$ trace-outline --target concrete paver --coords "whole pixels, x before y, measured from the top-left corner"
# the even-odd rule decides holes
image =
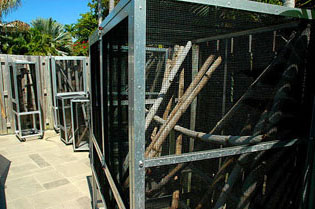
[[[43,209],[47,208],[52,209],[61,209],[65,208],[69,209],[73,208],[78,209],[87,209],[91,208],[91,199],[88,181],[91,175],[91,170],[89,164],[88,152],[73,152],[72,146],[67,146],[60,140],[59,136],[53,131],[46,131],[44,139],[27,139],[26,142],[21,142],[13,135],[0,136],[0,154],[12,162],[6,182],[6,200],[8,209],[21,209],[25,208],[30,209]]]

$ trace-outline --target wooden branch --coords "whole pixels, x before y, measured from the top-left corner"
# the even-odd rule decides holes
[[[179,198],[180,192],[181,191],[178,190],[174,191],[172,197],[172,201],[170,209],[178,209],[179,207]]]
[[[160,76],[161,71],[163,64],[164,60],[164,56],[160,61],[159,59],[156,69],[156,74],[154,80],[150,89],[150,92],[154,92],[155,89]]]
[[[255,155],[257,153],[248,153],[242,155],[238,158],[237,163],[233,169],[226,183],[222,189],[220,196],[218,198],[214,207],[214,209],[219,209],[223,208],[224,205],[228,196],[230,193],[235,183],[240,177],[243,170],[243,168],[242,166],[247,164]]]
[[[168,119],[169,122],[174,116],[177,112],[182,104],[184,103],[191,94],[205,74],[209,67],[213,61],[214,60],[214,56],[212,55],[210,55],[205,62],[198,73],[195,78],[189,86],[188,88],[179,100],[178,102],[172,111]],[[161,128],[156,137],[156,138],[160,137],[160,135],[167,125],[168,122],[161,127]]]
[[[2,100],[2,96],[0,91],[0,100],[1,114],[2,118],[6,119],[7,118],[5,110],[3,101]]]
[[[182,97],[184,93],[184,72],[185,70],[183,69],[180,75],[179,83],[178,96],[179,101]],[[176,148],[175,153],[176,155],[180,155],[182,152],[182,134],[181,134],[177,137],[176,142]]]
[[[185,135],[205,142],[222,145],[241,145],[254,144],[258,143],[266,137],[267,137],[267,134],[263,135],[251,136],[241,136],[221,135],[213,135],[201,132],[194,131],[183,127],[178,125],[174,125],[174,130],[179,132]],[[165,124],[163,123],[167,122],[158,116],[154,116],[154,120],[161,124]]]
[[[73,91],[75,90],[73,89],[71,83],[70,85],[71,81],[69,80],[68,79],[68,78],[64,71],[63,70],[59,64],[59,72],[61,72],[61,74],[64,78],[64,80],[65,80],[67,85],[68,85],[70,90]]]
[[[35,95],[35,89],[34,91],[35,85],[33,81],[30,69],[29,68],[29,73],[27,73],[27,77],[30,83],[29,84],[30,91],[31,95],[32,104],[33,108],[33,110],[36,110]]]
[[[173,168],[169,174],[168,174],[163,178],[161,180],[158,184],[154,185],[150,190],[146,192],[146,195],[150,196],[163,187],[175,176],[175,174],[184,168],[184,165],[188,165],[186,164],[178,164],[174,169]]]
[[[80,136],[78,140],[75,144],[75,145],[77,148],[80,144],[82,140],[86,134],[88,130],[88,127],[85,127],[84,131],[83,131],[81,136]],[[75,137],[74,135],[73,137]]]
[[[225,176],[226,175],[222,175],[223,171],[228,167],[234,162],[234,158],[232,157],[228,159],[227,159],[220,168],[216,175],[215,176],[212,183],[211,184],[206,192],[203,196],[195,209],[199,209],[203,208],[204,205],[209,201],[209,197],[213,191],[213,188],[214,190],[216,184],[222,180],[224,180]]]
[[[175,76],[176,76],[177,72],[185,59],[191,47],[191,43],[190,40],[182,51],[182,53],[180,49],[180,53],[176,61],[175,65],[173,65],[168,78],[163,84],[157,99],[156,98],[155,102],[150,109],[150,110],[146,118],[145,127],[145,131],[148,128],[161,103],[162,103],[164,96],[167,92],[173,81]]]
[[[148,147],[145,154],[146,157],[154,157],[157,149],[158,151],[160,147],[169,133],[174,127],[182,115],[187,109],[196,96],[197,96],[204,86],[206,85],[214,71],[215,71],[220,64],[222,60],[219,56],[214,63],[211,66],[205,75],[200,82],[192,92],[188,97],[187,95],[187,99],[184,99],[185,95],[182,97],[184,101],[178,110],[178,111],[174,108],[172,112],[174,115],[174,117],[170,119],[170,116],[166,122],[167,125],[165,127],[162,131],[160,130],[155,138]]]

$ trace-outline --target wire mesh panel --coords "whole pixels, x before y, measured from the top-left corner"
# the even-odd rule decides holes
[[[73,139],[72,125],[71,102],[72,99],[81,98],[85,96],[84,94],[74,94],[68,95],[64,94],[64,95],[56,97],[57,101],[58,114],[59,118],[59,122],[58,126],[60,129],[60,139],[66,144],[71,144]]]
[[[305,19],[312,19],[311,12],[247,1],[240,5],[236,0],[226,3],[219,1],[159,0],[121,1],[113,12],[102,24],[99,31],[100,39],[90,46],[91,60],[95,61],[95,92],[91,91],[99,107],[92,106],[93,124],[94,146],[98,156],[95,169],[105,183],[100,186],[105,204],[110,208],[266,208],[307,208],[306,197],[310,190],[305,187],[310,178],[309,169],[311,152],[307,153],[307,144],[309,136],[313,90],[311,86],[314,78],[309,64],[313,45],[313,22]],[[95,127],[101,122],[100,130]]]
[[[72,99],[71,102],[72,129],[73,143],[73,147],[74,151],[85,151],[89,150],[90,127],[90,112],[89,99],[88,99],[84,97],[80,98]]]
[[[50,69],[52,92],[52,107],[54,112],[55,122],[54,127],[58,130],[58,120],[59,120],[57,112],[57,108],[56,96],[64,94],[69,94],[73,93],[73,94],[87,91],[86,85],[87,69],[86,71],[87,66],[87,62],[86,57],[60,57],[56,56],[51,58],[50,63]]]
[[[90,136],[94,139],[95,143],[95,146],[99,146],[99,149],[103,150],[102,133],[101,104],[101,98],[100,67],[100,43],[101,42],[97,41],[90,46],[90,53],[91,53],[90,57],[91,69],[90,67],[91,75],[91,127],[91,131],[92,135]]]
[[[147,45],[162,45],[170,51],[169,65],[166,69],[166,78],[159,87],[163,98],[151,106],[146,117],[146,150],[145,155],[146,159],[159,158],[155,161],[146,160],[148,166],[167,159],[169,163],[184,161],[195,161],[199,153],[207,151],[216,159],[190,163],[196,165],[196,169],[184,169],[187,163],[170,166],[149,168],[146,172],[146,208],[246,208],[264,208],[268,199],[270,208],[296,208],[301,202],[303,179],[304,154],[306,150],[303,146],[285,151],[275,151],[274,159],[285,164],[285,158],[289,155],[295,158],[291,163],[300,162],[301,168],[288,167],[299,174],[294,175],[290,172],[282,170],[277,174],[271,170],[272,175],[283,175],[292,174],[282,180],[295,183],[290,186],[287,182],[279,183],[279,187],[292,187],[301,189],[288,192],[279,188],[270,190],[270,194],[257,192],[258,188],[268,187],[268,183],[261,181],[246,180],[261,173],[260,168],[266,165],[272,167],[272,163],[254,160],[260,153],[241,154],[237,159],[247,158],[247,162],[256,163],[255,167],[251,167],[247,172],[239,167],[240,162],[232,160],[233,170],[223,173],[221,187],[213,177],[221,174],[226,159],[220,156],[235,154],[232,149],[222,152],[227,147],[251,145],[263,142],[278,143],[290,143],[297,138],[304,139],[308,137],[310,108],[309,109],[310,95],[306,95],[307,89],[313,78],[307,77],[306,61],[308,54],[311,22],[301,22],[296,19],[226,8],[175,1],[147,1]],[[207,190],[202,189],[203,184],[213,190],[204,197],[198,196],[185,199],[186,194],[204,194]],[[213,179],[208,185],[201,181],[199,175]],[[282,194],[286,199],[283,204],[278,201],[277,192]],[[262,175],[261,180],[265,178],[272,179],[276,177]],[[284,159],[277,155],[282,152],[286,153]],[[209,150],[221,150],[213,153]],[[297,154],[296,149],[301,150]]]
[[[37,136],[42,137],[43,133],[42,126],[42,121],[40,107],[40,93],[38,69],[38,62],[16,61],[12,60],[9,64],[10,90],[11,88],[12,107],[15,119],[15,129],[16,135],[20,140],[24,141],[26,137],[32,137]]]

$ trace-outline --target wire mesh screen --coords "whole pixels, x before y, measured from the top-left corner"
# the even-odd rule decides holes
[[[162,77],[156,72],[146,78],[146,86],[152,85],[152,80],[159,80],[154,91],[159,93],[152,104],[147,104],[146,125],[146,145],[145,158],[151,158],[168,155],[179,155],[186,153],[239,145],[249,145],[274,140],[282,141],[307,137],[309,132],[309,97],[307,89],[313,78],[308,77],[307,63],[311,23],[297,21],[296,19],[284,17],[169,0],[170,1],[151,1],[147,2],[146,45],[152,47],[159,47],[167,49],[168,54]],[[280,189],[287,184],[288,179],[299,179],[291,184],[292,188],[300,188],[302,179],[301,170],[304,164],[303,146],[286,150],[268,152],[273,159],[292,170],[287,172],[283,170],[266,177],[262,176],[259,181],[248,183],[247,179],[265,169],[265,162],[269,170],[276,164],[263,161],[266,152],[238,156],[241,158],[250,158],[250,162],[255,165],[248,170],[239,172],[234,185],[228,184],[233,175],[233,170],[225,172],[220,186],[216,184],[200,206],[201,196],[217,180],[213,178],[220,173],[226,159],[222,158],[193,163],[197,168],[194,174],[187,166],[174,171],[174,166],[155,167],[146,171],[146,208],[208,208],[212,207],[243,208],[264,208],[265,203],[270,201],[270,208],[295,208],[300,199],[294,199],[296,190],[288,191]],[[261,190],[267,182],[275,179],[274,175],[286,175],[275,189],[262,193]],[[287,198],[287,202],[279,202],[275,190]],[[201,175],[212,180],[205,184],[197,175]],[[238,161],[233,161],[233,169],[238,167]],[[172,206],[173,201],[177,202],[177,206]],[[145,62],[150,63],[148,55]],[[188,196],[197,194],[197,198]],[[254,160],[258,155],[261,160]],[[267,188],[272,188],[274,183],[267,183],[272,185]],[[288,156],[293,158],[286,162]],[[181,178],[182,172],[187,176]],[[234,187],[225,191],[229,186]],[[302,165],[295,165],[300,161]],[[177,176],[180,180],[173,179]],[[184,198],[177,201],[178,197]],[[161,206],[164,200],[165,205]]]
[[[72,124],[72,128],[73,134],[72,132],[73,140],[73,146],[74,150],[88,150],[88,147],[90,135],[90,109],[89,100],[87,100],[83,97],[84,98],[74,99],[71,102]]]
[[[41,121],[40,114],[38,85],[37,74],[36,63],[30,63],[26,61],[15,61],[9,64],[9,74],[12,99],[12,108],[15,115],[15,127],[17,136],[23,141],[25,137],[35,135],[39,133],[41,129]]]
[[[73,134],[72,130],[73,126],[72,121],[71,102],[72,99],[80,98],[83,96],[81,95],[64,95],[62,96],[57,96],[57,103],[59,120],[59,124],[58,124],[60,128],[60,136],[61,140],[65,142],[66,144],[70,144],[72,142],[73,138]],[[82,121],[84,121],[84,118],[81,118]]]
[[[84,80],[86,76],[84,69],[84,65],[83,60],[57,60],[55,61],[56,73],[56,82],[57,84],[56,89],[56,93],[73,92],[80,92],[85,91],[84,86]]]
[[[101,98],[100,71],[100,42],[97,41],[97,42],[93,44],[90,48],[91,66],[90,64],[91,78],[91,104],[92,112],[91,110],[92,122],[92,132],[97,142],[99,147],[102,149],[103,145],[102,138],[101,110]]]
[[[298,25],[294,20],[233,10],[208,8],[219,17],[212,19],[213,13],[203,16],[190,9],[198,6],[189,4],[170,1],[148,2],[147,44],[151,45],[160,40],[164,47],[169,49],[169,58],[164,75],[166,79],[160,78],[160,84],[156,87],[160,94],[154,105],[149,106],[146,121],[147,157],[153,157],[163,153],[163,146],[168,146],[164,149],[172,149],[171,153],[175,153],[175,146],[176,136],[173,131],[182,128],[186,128],[181,152],[193,151],[185,144],[191,137],[198,138],[195,142],[201,144],[197,150],[207,149],[217,145],[234,145],[250,141],[245,137],[236,138],[234,137],[216,138],[217,135],[231,136],[257,136],[256,142],[269,139],[303,136],[307,132],[294,128],[302,119],[299,113],[303,108],[304,86],[305,65],[304,60],[307,54],[309,31],[305,24]],[[249,30],[260,26],[285,20],[290,23],[287,27],[268,31],[268,26],[259,32],[233,36],[233,31]],[[222,39],[218,38],[213,40],[209,35],[215,34],[217,25],[222,25],[222,33],[228,30],[231,37]],[[176,40],[179,36],[174,32],[174,27],[181,27],[181,33],[186,36],[186,40]],[[196,43],[191,48],[187,42],[187,34],[193,34],[189,38]],[[178,22],[176,26],[169,24],[165,25],[164,17],[168,17],[171,22]],[[172,16],[174,12],[167,12],[172,9],[178,10],[178,16]],[[203,18],[208,19],[207,27],[200,22]],[[210,37],[208,41],[199,42],[202,37]],[[266,123],[266,117],[276,121]],[[193,22],[195,23],[184,27],[180,25]],[[194,28],[190,33],[186,32],[187,28]],[[188,17],[187,22],[180,19]],[[155,129],[163,124],[162,128]],[[194,128],[196,132],[190,131]],[[151,82],[147,79],[147,84]],[[153,143],[150,138],[154,138]]]
[[[102,79],[103,79],[102,85],[103,95],[103,114],[104,144],[105,161],[116,185],[120,192],[123,199],[127,204],[128,201],[129,191],[123,188],[124,181],[128,176],[128,168],[124,167],[124,160],[126,157],[129,149],[128,144],[129,129],[128,128],[128,91],[129,93],[128,84],[128,21],[125,19],[108,33],[102,37],[103,55],[102,63],[103,67]],[[114,205],[115,201],[114,198],[109,208],[115,208]]]
[[[266,151],[251,153],[245,155],[222,158],[222,167],[214,169],[210,166],[217,163],[217,161],[205,160],[194,162],[163,166],[155,167],[150,168],[146,173],[146,209],[176,208],[218,208],[224,206],[228,208],[297,208],[300,200],[300,189],[303,184],[303,173],[305,157],[305,153],[302,147],[294,147],[286,149]]]
[[[35,111],[39,109],[37,101],[38,101],[37,94],[37,84],[36,75],[35,64],[16,64],[16,75],[17,89],[20,112],[22,112]]]

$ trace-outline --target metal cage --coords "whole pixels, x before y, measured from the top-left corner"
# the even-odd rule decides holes
[[[81,98],[85,96],[84,92],[80,94],[79,93],[75,94],[71,93],[70,96],[68,93],[64,93],[61,95],[56,96],[56,101],[59,121],[58,122],[58,126],[60,130],[60,139],[67,145],[72,143],[73,136],[72,133],[72,120],[71,101],[72,99]]]
[[[33,62],[21,60],[11,60],[9,63],[9,70],[10,84],[12,103],[12,108],[14,116],[15,122],[15,131],[16,135],[21,141],[25,141],[26,137],[33,137],[37,136],[41,139],[43,135],[42,120],[42,115],[40,109],[40,90],[39,67],[38,62]]]
[[[86,97],[82,97],[80,98],[76,98],[71,100],[72,131],[73,141],[73,150],[76,151],[87,151],[89,150],[90,128],[90,107],[89,103],[90,101]]]
[[[87,93],[87,82],[86,84],[87,76],[87,67],[88,63],[87,61],[87,57],[75,56],[55,56],[50,58],[50,73],[52,93],[52,107],[54,114],[54,126],[55,130],[59,130],[58,123],[59,119],[58,113],[57,96],[64,94],[62,93],[75,94]]]
[[[310,137],[312,108],[314,92],[311,87],[314,80],[311,55],[314,51],[314,11],[292,8],[252,1],[194,0],[122,0],[90,38],[91,92],[91,166],[96,183],[93,198],[100,195],[105,208],[155,209],[160,208],[266,208],[314,208],[312,195],[315,188],[311,185],[313,150],[312,129]],[[150,48],[162,49],[167,54],[161,55],[150,52]],[[94,200],[93,208],[97,207]]]

